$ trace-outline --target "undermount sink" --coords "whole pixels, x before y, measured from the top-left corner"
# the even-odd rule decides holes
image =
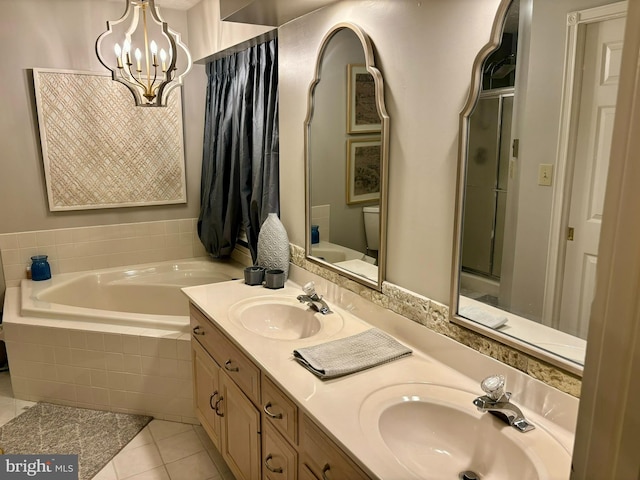
[[[361,406],[359,420],[364,433],[376,446],[390,452],[408,473],[397,478],[409,478],[444,478],[457,479],[462,478],[462,472],[472,472],[481,480],[512,478],[525,479],[544,479],[569,478],[571,458],[570,454],[553,436],[538,425],[536,429],[523,434],[490,414],[478,412],[471,402],[478,394],[439,385],[416,383],[392,385],[376,391],[367,397]]]
[[[240,301],[230,307],[229,314],[232,322],[255,334],[267,338],[281,340],[297,340],[316,336],[320,334],[327,336],[337,333],[343,326],[343,320],[341,315],[335,311],[326,315],[321,314],[311,309],[305,304],[299,302],[295,296],[261,296]]]

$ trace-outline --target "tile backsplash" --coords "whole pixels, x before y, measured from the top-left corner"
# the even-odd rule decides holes
[[[21,279],[26,278],[26,269],[31,263],[30,257],[37,254],[48,255],[53,275],[64,273],[195,257],[207,255],[197,235],[196,224],[197,218],[184,219],[59,229],[0,234],[0,257],[5,284],[0,280],[0,299],[3,299],[5,288],[19,285]]]

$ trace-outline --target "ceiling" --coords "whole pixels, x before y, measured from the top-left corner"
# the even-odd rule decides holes
[[[166,8],[180,10],[187,10],[195,5],[201,1],[199,0],[155,0],[156,6],[162,8]],[[110,0],[108,1],[119,3],[125,3],[125,0]]]
[[[156,0],[156,6],[180,10],[187,10],[195,5],[201,1],[199,0]]]

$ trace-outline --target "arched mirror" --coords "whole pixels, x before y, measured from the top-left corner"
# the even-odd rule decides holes
[[[627,3],[602,0],[515,0],[501,2],[492,35],[492,42],[479,53],[474,68],[469,98],[461,115],[460,154],[451,310],[454,321],[580,375],[584,361],[591,303],[594,295],[597,250],[612,133]]]
[[[368,36],[356,25],[344,23],[335,26],[325,35],[318,52],[314,78],[309,89],[308,112],[305,124],[306,210],[306,254],[308,259],[370,287],[380,290],[384,277],[386,242],[386,219],[389,119],[384,104],[382,75],[375,65],[372,45]]]

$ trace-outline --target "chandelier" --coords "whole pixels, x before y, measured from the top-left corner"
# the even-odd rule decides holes
[[[124,15],[117,21],[107,21],[107,30],[99,36],[96,42],[96,53],[101,63],[112,72],[112,79],[125,85],[133,95],[137,106],[166,106],[168,95],[174,88],[182,84],[182,78],[191,70],[192,63],[188,48],[180,41],[180,34],[170,29],[160,16],[155,5],[155,0],[126,0],[126,9]],[[182,50],[179,57],[178,49]]]

